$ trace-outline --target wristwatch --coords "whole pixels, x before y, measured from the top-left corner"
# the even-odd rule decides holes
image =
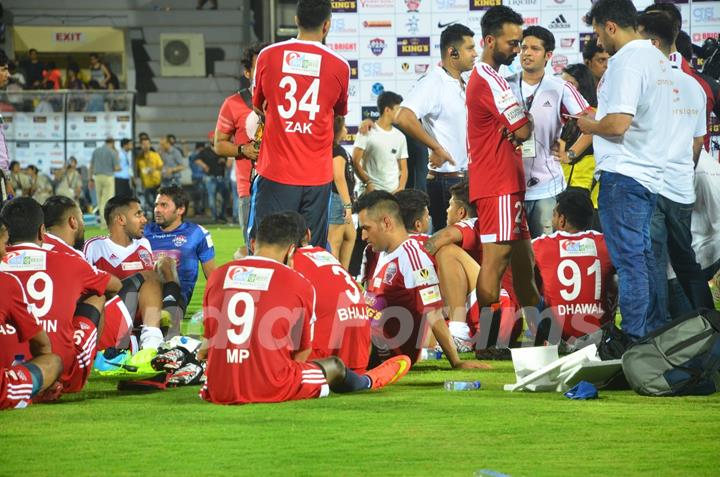
[[[573,150],[569,150],[566,152],[568,159],[569,159],[571,163],[573,163],[577,160],[577,156],[575,152]]]

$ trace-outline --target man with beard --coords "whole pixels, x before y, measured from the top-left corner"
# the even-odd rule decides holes
[[[478,306],[482,309],[499,301],[502,277],[508,266],[512,264],[514,287],[519,301],[522,307],[534,306],[540,301],[534,278],[534,264],[529,232],[524,209],[525,179],[520,144],[531,136],[533,125],[531,115],[524,110],[508,84],[497,72],[501,65],[510,65],[520,50],[523,18],[506,5],[489,8],[482,19],[481,27],[485,45],[481,60],[475,67],[469,79],[467,88],[469,173],[470,199],[476,207],[478,216],[475,227],[483,248],[482,263],[476,286]]]

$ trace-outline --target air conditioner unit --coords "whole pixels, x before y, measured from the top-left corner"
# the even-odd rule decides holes
[[[206,72],[205,53],[204,38],[203,34],[175,33],[162,33],[160,37],[161,61],[161,76],[167,76],[206,77]]]

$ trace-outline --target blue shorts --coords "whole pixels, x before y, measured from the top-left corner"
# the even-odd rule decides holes
[[[344,214],[344,209],[342,200],[338,193],[331,193],[329,206],[328,213],[328,223],[331,225],[342,225],[345,223]]]

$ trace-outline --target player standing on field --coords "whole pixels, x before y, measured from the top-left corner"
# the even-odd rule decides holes
[[[323,44],[331,25],[331,2],[327,0],[299,0],[295,19],[299,31],[298,38],[271,45],[262,50],[258,56],[255,70],[253,104],[257,112],[265,116],[264,136],[256,167],[258,175],[254,184],[250,232],[254,236],[253,228],[267,215],[293,209],[303,215],[312,232],[312,245],[325,247],[328,233],[328,206],[333,178],[333,125],[335,116],[347,114],[348,90],[350,71],[348,62]]]
[[[523,19],[518,13],[506,6],[491,7],[484,15],[481,24],[485,44],[481,61],[475,66],[467,86],[469,174],[470,198],[477,210],[476,230],[480,237],[483,250],[482,264],[476,288],[478,304],[483,309],[499,300],[501,279],[508,266],[512,266],[515,291],[521,306],[535,306],[540,298],[534,281],[533,258],[528,227],[524,209],[525,177],[519,144],[530,137],[533,127],[530,115],[524,111],[508,84],[497,72],[501,64],[510,65],[520,50]]]

